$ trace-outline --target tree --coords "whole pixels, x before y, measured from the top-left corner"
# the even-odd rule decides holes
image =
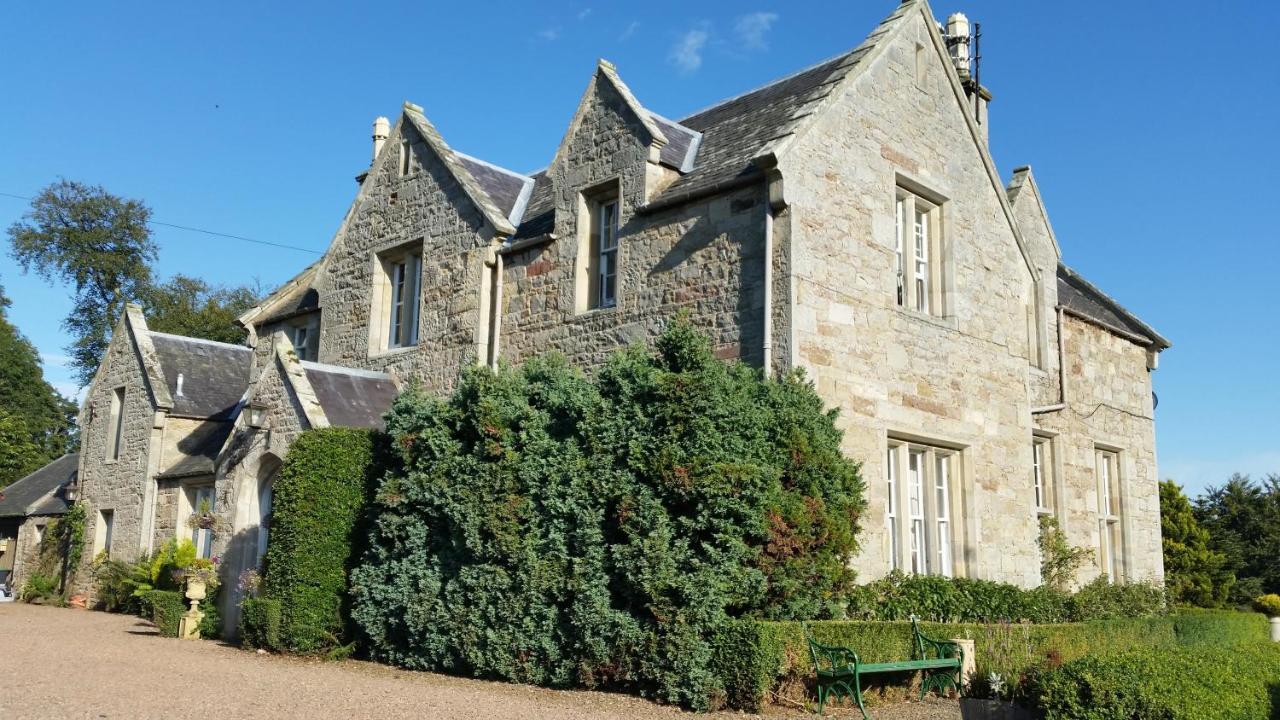
[[[162,284],[147,286],[142,292],[139,299],[151,330],[230,343],[242,343],[247,332],[236,322],[236,318],[257,304],[261,294],[258,290],[246,286],[231,288],[211,286],[203,280],[179,274]]]
[[[137,296],[151,282],[151,264],[157,257],[157,247],[147,226],[151,211],[141,202],[118,197],[99,187],[62,179],[41,190],[22,219],[7,228],[14,258],[25,271],[33,271],[47,280],[64,282],[73,288],[75,305],[62,324],[74,339],[68,349],[78,380],[85,385],[91,380],[107,347],[111,330],[128,300]]]
[[[32,433],[22,419],[0,410],[0,490],[46,463],[43,449],[34,443],[31,437]]]
[[[1195,501],[1195,517],[1210,534],[1212,548],[1226,555],[1228,570],[1233,571],[1238,581],[1231,594],[1231,602],[1248,603],[1256,596],[1266,593],[1280,592],[1280,564],[1275,561],[1280,555],[1280,475],[1272,474],[1257,483],[1245,475],[1235,474],[1222,487],[1211,487]]]
[[[1175,603],[1206,607],[1220,607],[1227,601],[1236,578],[1227,567],[1227,556],[1210,548],[1210,533],[1202,527],[1195,517],[1191,503],[1179,486],[1170,479],[1160,483],[1159,490],[1163,549],[1166,587]]]
[[[0,287],[0,426],[0,488],[75,447],[76,406],[61,396],[44,378],[38,351],[8,320],[6,311],[9,301]]]

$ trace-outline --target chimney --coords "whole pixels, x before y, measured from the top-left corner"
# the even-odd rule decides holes
[[[949,16],[945,25],[944,36],[953,63],[965,90],[972,114],[980,129],[984,143],[989,140],[988,119],[988,105],[993,95],[980,83],[981,54],[980,50],[981,28],[980,23],[971,23],[963,13],[956,12]]]
[[[375,160],[389,136],[390,132],[390,124],[388,118],[380,116],[376,118],[373,124],[373,132],[372,137],[373,143],[372,158],[371,162]]]

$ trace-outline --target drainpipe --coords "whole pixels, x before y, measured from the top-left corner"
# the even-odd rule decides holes
[[[764,295],[763,340],[762,344],[764,377],[768,378],[772,376],[772,340],[773,320],[772,316],[773,304],[772,300],[773,292],[773,229],[774,211],[771,203],[766,200],[766,210],[764,240]]]
[[[1032,408],[1032,414],[1040,414],[1061,411],[1067,407],[1067,393],[1065,363],[1065,349],[1063,328],[1064,318],[1063,309],[1060,305],[1057,309],[1057,325],[1059,368],[1060,400],[1057,404],[1042,407]]]
[[[502,315],[503,289],[504,285],[503,278],[503,254],[499,251],[495,256],[494,274],[496,287],[493,296],[493,300],[490,347],[490,359],[491,367],[495,372],[498,368],[499,356],[499,349]]]

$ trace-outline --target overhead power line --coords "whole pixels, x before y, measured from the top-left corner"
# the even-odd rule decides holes
[[[155,226],[159,226],[231,239],[256,244],[314,254],[322,254],[317,250],[262,240],[195,227],[152,220],[148,224]],[[1,196],[27,201],[33,200],[34,198],[17,194],[5,192],[0,192]]]

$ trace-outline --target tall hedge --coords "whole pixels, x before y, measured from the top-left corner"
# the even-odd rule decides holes
[[[319,651],[347,641],[348,613],[346,594],[356,539],[355,531],[366,503],[371,474],[378,470],[375,454],[375,436],[370,430],[345,428],[328,428],[305,431],[291,446],[273,487],[273,511],[262,596],[280,602],[279,649],[305,653]]]
[[[857,466],[840,453],[841,434],[809,384],[798,375],[767,382],[756,369],[715,360],[706,339],[681,320],[661,335],[652,351],[637,346],[616,354],[591,380],[556,357],[534,359],[518,369],[468,371],[447,401],[411,392],[399,399],[388,417],[388,430],[398,461],[376,489],[368,553],[352,575],[353,613],[373,657],[398,664],[541,684],[622,687],[659,699],[703,709],[728,703],[727,665],[716,643],[733,632],[735,618],[826,617],[839,613],[854,578],[848,567],[863,501]]]

